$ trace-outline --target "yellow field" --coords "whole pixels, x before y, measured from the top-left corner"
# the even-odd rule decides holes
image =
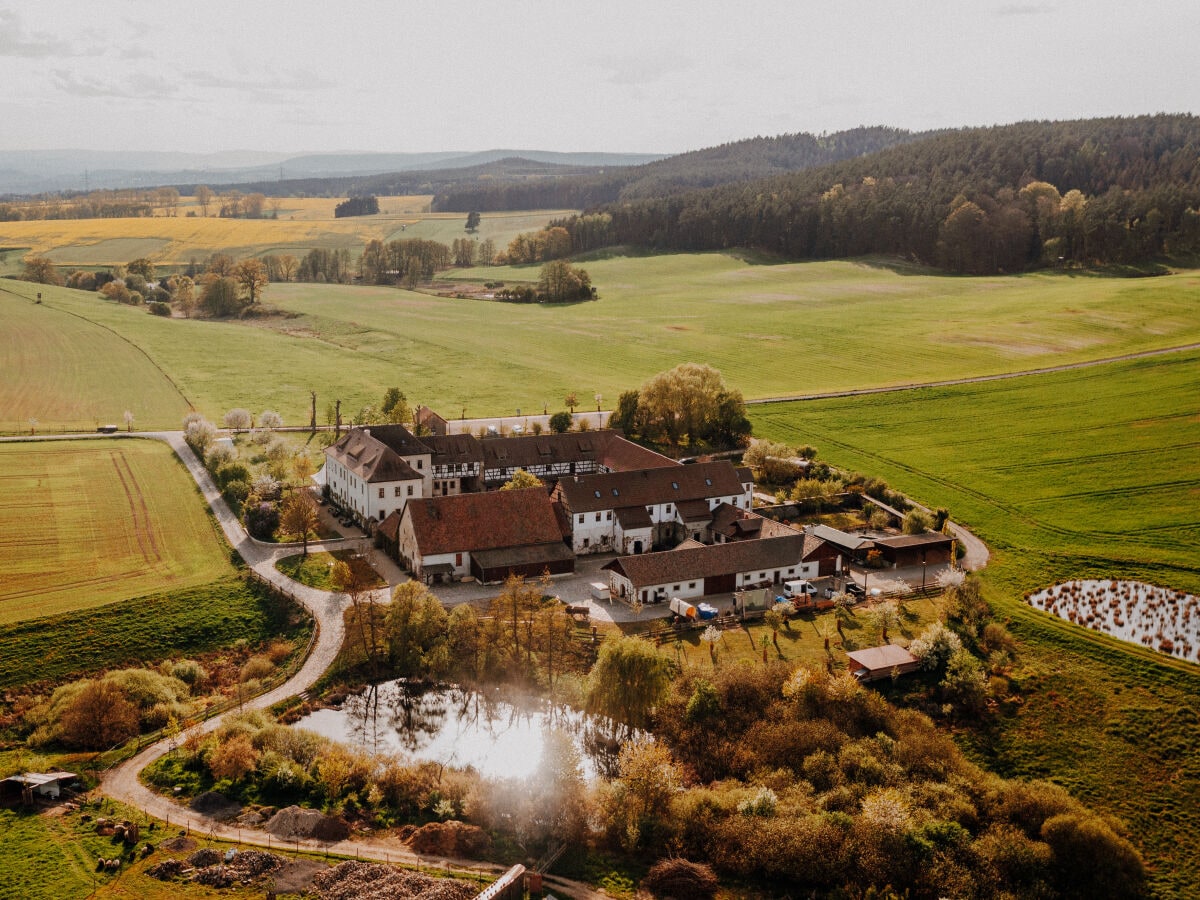
[[[367,241],[417,237],[449,242],[455,237],[465,237],[465,213],[429,213],[429,195],[380,197],[381,212],[375,216],[334,218],[334,208],[343,198],[282,198],[278,219],[236,219],[185,215],[195,207],[193,198],[181,198],[180,215],[133,218],[25,221],[0,223],[0,247],[27,248],[30,253],[46,255],[59,266],[109,267],[145,257],[162,266],[181,266],[221,251],[237,258],[272,253],[290,253],[299,257],[314,248],[335,249],[346,247],[356,254]],[[484,214],[476,237],[481,240],[491,238],[501,250],[518,232],[535,230],[569,210]],[[212,214],[218,202],[215,198],[209,208]]]

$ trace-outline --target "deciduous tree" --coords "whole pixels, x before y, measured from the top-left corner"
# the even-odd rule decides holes
[[[309,534],[316,532],[319,525],[319,509],[316,501],[307,489],[300,489],[291,493],[282,503],[280,521],[282,530],[291,535],[299,537],[303,544],[302,556],[307,558]]]
[[[511,479],[504,484],[500,490],[504,491],[525,489],[535,487],[544,487],[544,483],[536,476],[522,468],[518,468],[514,473]]]
[[[46,257],[38,255],[25,258],[22,276],[22,280],[49,285],[59,285],[63,283],[54,263]]]
[[[107,749],[138,734],[138,712],[117,685],[105,679],[99,679],[86,684],[66,709],[60,720],[62,739],[69,746],[85,749]]]
[[[260,259],[248,258],[237,264],[234,270],[234,276],[241,288],[249,304],[253,305],[259,301],[269,281],[266,268]]]
[[[670,684],[670,663],[651,643],[635,637],[625,637],[603,644],[598,658],[588,678],[587,693],[587,706],[590,711],[622,723],[630,729],[644,728],[648,723],[650,713],[665,697]]]

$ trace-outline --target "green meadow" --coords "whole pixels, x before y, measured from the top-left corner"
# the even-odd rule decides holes
[[[1123,818],[1152,866],[1155,896],[1187,898],[1200,876],[1200,668],[1078,628],[1025,606],[1022,594],[1069,578],[1130,578],[1200,593],[1200,419],[1196,403],[1200,372],[1200,351],[1005,381],[811,402],[764,405],[751,410],[756,434],[792,443],[812,443],[830,463],[876,475],[924,503],[944,507],[986,541],[995,553],[983,577],[999,619],[1008,621],[1022,648],[1013,676],[1018,700],[991,723],[961,731],[962,742],[975,757],[1003,775],[1050,778],[1086,801]]]
[[[587,404],[597,392],[611,406],[620,392],[681,361],[708,361],[749,398],[915,383],[1024,370],[1200,341],[1200,318],[1194,314],[1200,279],[1195,271],[1144,280],[1050,273],[996,278],[956,278],[860,261],[770,265],[717,253],[600,259],[585,263],[600,291],[599,302],[546,306],[444,298],[391,288],[300,284],[271,284],[266,300],[279,314],[234,322],[162,319],[83,293],[49,288],[43,294],[56,322],[76,316],[137,348],[161,372],[110,407],[131,408],[141,426],[177,427],[183,397],[212,418],[233,406],[278,409],[290,423],[308,421],[309,390],[318,391],[319,414],[336,397],[351,414],[391,385],[448,415],[492,415],[562,407],[562,397],[574,390]],[[89,423],[67,407],[89,376],[71,363],[67,349],[48,346],[23,387],[0,395],[0,427],[16,432],[28,418],[75,427]],[[536,278],[537,268],[463,270],[460,277],[507,280]],[[19,356],[11,338],[0,333],[0,359]],[[0,316],[19,298],[0,292]],[[103,395],[102,381],[89,387]]]

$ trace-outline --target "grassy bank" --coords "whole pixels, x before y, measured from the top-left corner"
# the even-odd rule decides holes
[[[990,599],[1022,644],[1015,676],[1022,700],[1015,713],[962,735],[962,743],[976,757],[1004,775],[1051,778],[1093,806],[1121,815],[1150,862],[1156,896],[1186,898],[1200,873],[1200,669],[1081,629],[1027,607],[1023,593],[1068,577],[1131,578],[1196,592],[1200,585],[1200,530],[1195,513],[1200,477],[1200,421],[1195,414],[1195,385],[1200,382],[1200,353],[995,383],[754,409],[756,434],[793,443],[813,443],[831,463],[875,474],[925,503],[945,507],[987,541],[995,553],[984,575]]]

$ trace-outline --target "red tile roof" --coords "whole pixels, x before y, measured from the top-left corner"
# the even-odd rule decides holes
[[[601,568],[615,570],[629,579],[636,589],[682,581],[740,573],[752,573],[799,565],[804,547],[804,536],[798,532],[790,536],[757,540],[750,540],[696,547],[680,547],[675,550],[620,557]]]
[[[666,468],[645,469],[631,472],[617,472],[568,477],[560,479],[555,492],[572,514],[591,512],[637,505],[646,506],[728,496],[741,496],[743,487],[733,466],[727,460]]]
[[[562,532],[551,501],[544,488],[536,488],[413,499],[406,504],[403,516],[410,519],[420,553],[425,556],[436,554],[516,547],[533,544],[562,542]]]

